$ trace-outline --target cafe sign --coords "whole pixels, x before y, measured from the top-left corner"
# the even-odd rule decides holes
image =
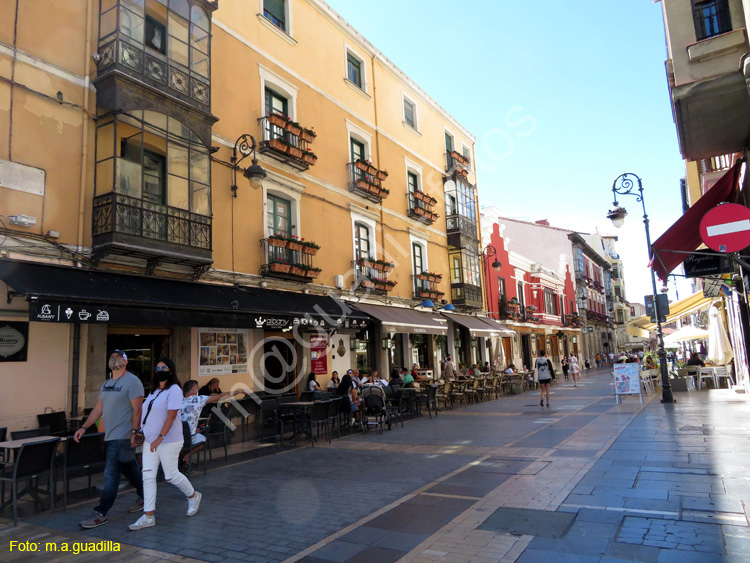
[[[0,362],[22,362],[27,361],[28,339],[28,322],[0,322]]]

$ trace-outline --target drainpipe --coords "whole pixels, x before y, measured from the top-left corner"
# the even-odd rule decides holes
[[[83,249],[84,229],[84,223],[86,203],[86,191],[87,169],[89,151],[88,136],[88,112],[90,97],[90,64],[91,48],[92,16],[94,0],[87,0],[86,29],[84,55],[84,87],[82,121],[82,130],[81,167],[79,185],[78,231],[77,242],[77,251],[81,253]],[[75,375],[77,379],[77,372]]]
[[[374,53],[371,57],[372,83],[372,96],[374,104],[375,137],[377,162],[380,167],[381,164],[381,160],[379,136],[379,132],[376,90],[375,75],[375,56]],[[383,203],[381,199],[380,205],[381,237],[381,246],[383,253],[383,258],[386,259],[385,252],[384,216]]]
[[[72,367],[71,390],[70,416],[75,418],[78,414],[79,394],[79,377],[80,355],[81,325],[78,323],[73,323],[73,344]]]

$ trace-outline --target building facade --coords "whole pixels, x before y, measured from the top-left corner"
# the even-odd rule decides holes
[[[21,335],[25,349],[3,364],[3,377],[33,381],[44,391],[20,401],[5,397],[0,425],[16,428],[35,426],[35,414],[51,409],[76,413],[93,402],[106,375],[106,350],[119,347],[129,354],[129,369],[146,381],[160,355],[174,357],[182,379],[220,377],[224,390],[238,385],[253,391],[296,390],[309,371],[327,375],[353,367],[381,370],[414,363],[434,370],[446,354],[460,352],[468,364],[486,358],[485,338],[497,334],[497,327],[468,328],[484,301],[473,135],[325,3],[317,0],[222,0],[78,0],[54,5],[32,0],[1,5],[0,18],[17,24],[0,28],[2,71],[0,115],[0,211],[4,220],[0,251],[0,280],[10,299],[0,312],[0,326]],[[266,177],[253,176],[255,159]],[[437,310],[452,304],[451,318]]]

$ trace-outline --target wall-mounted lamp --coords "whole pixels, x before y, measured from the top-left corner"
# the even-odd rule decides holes
[[[260,188],[264,179],[267,177],[267,173],[258,163],[256,156],[256,142],[253,136],[248,134],[244,134],[236,140],[231,159],[232,167],[232,187],[233,197],[237,198],[237,172],[240,162],[252,154],[252,165],[244,171],[243,176],[248,179],[251,186],[256,189]]]
[[[356,338],[351,338],[350,341],[350,348],[353,352],[354,351],[357,349],[358,341]]]
[[[487,245],[483,250],[483,254],[489,265],[490,258],[495,258],[490,265],[495,272],[498,273],[500,272],[502,265],[497,258],[497,251],[495,247],[491,245]]]

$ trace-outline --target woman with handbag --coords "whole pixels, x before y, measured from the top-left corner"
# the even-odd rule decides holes
[[[176,486],[188,499],[187,517],[196,515],[201,499],[201,493],[195,491],[189,480],[178,470],[179,454],[183,445],[183,432],[180,414],[183,401],[183,395],[174,364],[169,358],[161,358],[157,364],[152,381],[152,392],[144,402],[141,427],[144,437],[142,460],[142,466],[144,497],[144,514],[134,523],[129,526],[129,530],[137,530],[155,525],[156,487],[156,475],[160,463],[166,480]]]

